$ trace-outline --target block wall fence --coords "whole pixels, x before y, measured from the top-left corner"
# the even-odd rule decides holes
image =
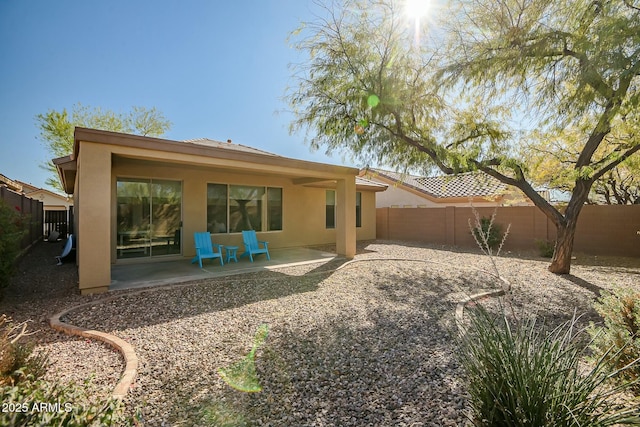
[[[21,249],[25,249],[42,238],[43,222],[44,217],[43,212],[43,202],[30,198],[15,192],[9,189],[4,186],[0,186],[0,198],[11,208],[16,210],[22,217],[21,223],[24,234],[20,244]]]
[[[471,234],[468,221],[475,221],[471,207],[446,207],[444,208],[376,208],[377,239],[411,241],[471,248],[477,247]],[[574,243],[574,252],[596,255],[604,255],[640,257],[640,205],[586,205],[582,210],[579,217]],[[537,250],[536,240],[554,241],[556,237],[556,229],[552,222],[535,206],[515,206],[511,207],[498,207],[495,223],[500,224],[504,231],[511,224],[509,235],[502,250]],[[494,208],[476,208],[480,216],[489,217],[493,214]]]

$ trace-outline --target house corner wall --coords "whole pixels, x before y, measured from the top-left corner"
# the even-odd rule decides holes
[[[356,237],[358,241],[363,240],[372,240],[376,239],[377,228],[376,223],[376,208],[375,206],[377,193],[372,191],[361,191],[361,227],[356,228]]]
[[[77,205],[76,225],[77,231],[77,257],[79,281],[79,287],[82,294],[98,293],[107,291],[111,281],[111,240],[110,236],[111,202],[111,153],[107,146],[86,142],[80,142],[81,148],[78,160],[77,185],[76,189],[78,196],[76,201]]]
[[[356,251],[356,238],[355,215],[354,209],[355,203],[355,193],[356,189],[355,180],[355,176],[350,176],[343,179],[337,180],[336,197],[336,208],[337,212],[336,219],[336,247],[337,253],[351,259],[355,257]]]

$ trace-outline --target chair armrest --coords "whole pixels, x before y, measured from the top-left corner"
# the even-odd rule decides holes
[[[218,244],[212,243],[212,247],[217,248],[218,252],[222,252],[222,249],[224,245],[220,244]]]
[[[266,248],[268,244],[268,242],[266,241],[258,241],[259,245],[261,242],[265,247]]]

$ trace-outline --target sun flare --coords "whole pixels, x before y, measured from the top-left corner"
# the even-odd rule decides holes
[[[426,26],[430,26],[433,21],[434,7],[434,2],[437,0],[404,0],[404,13],[408,21],[414,26],[414,44],[417,48],[421,43],[421,34]]]
[[[418,20],[428,15],[430,11],[431,7],[431,0],[406,0],[405,7],[405,13],[409,18]]]

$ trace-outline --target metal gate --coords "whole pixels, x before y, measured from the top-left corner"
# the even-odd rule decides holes
[[[51,211],[47,210],[45,213],[44,228],[44,232],[45,236],[49,236],[52,231],[57,231],[60,233],[60,237],[65,238],[70,230],[69,223],[70,216],[68,211]]]

